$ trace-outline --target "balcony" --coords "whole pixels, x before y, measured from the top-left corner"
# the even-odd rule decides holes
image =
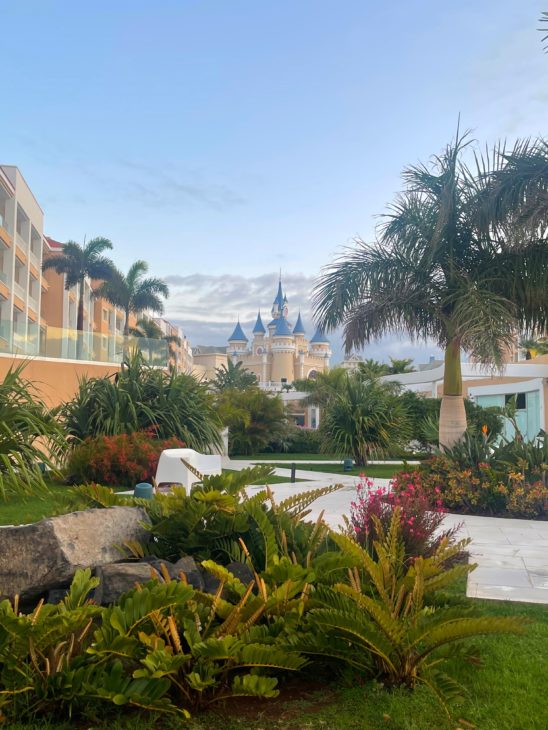
[[[135,350],[140,351],[145,361],[155,367],[166,368],[169,360],[168,345],[164,340],[132,337],[112,336],[105,337],[99,333],[89,332],[79,332],[74,329],[49,327],[40,329],[40,322],[16,323],[8,320],[0,321],[0,351],[16,354],[31,355],[48,358],[104,363],[120,364],[129,353]],[[31,298],[28,305],[33,306]]]
[[[24,287],[20,285],[17,281],[13,280],[13,290],[14,294],[18,296],[20,299],[25,300],[26,296],[26,291]]]
[[[18,244],[23,250],[26,254],[28,247],[28,240],[24,240],[26,239],[17,231],[16,236],[16,241]]]

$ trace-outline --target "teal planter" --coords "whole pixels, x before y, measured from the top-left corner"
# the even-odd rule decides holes
[[[343,471],[351,471],[353,468],[354,462],[353,464],[353,459],[349,458],[343,460]]]
[[[134,489],[134,497],[144,499],[152,499],[154,494],[153,486],[148,483],[138,483]]]

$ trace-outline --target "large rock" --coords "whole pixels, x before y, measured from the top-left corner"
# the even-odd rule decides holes
[[[17,594],[27,598],[37,596],[53,588],[69,584],[77,568],[96,567],[118,561],[123,557],[116,546],[128,541],[147,542],[151,534],[140,524],[149,521],[146,512],[140,508],[130,507],[114,507],[107,509],[91,509],[50,518],[29,525],[0,528],[0,598],[13,596]]]
[[[155,567],[147,562],[136,562],[132,563],[121,563],[105,565],[97,569],[96,574],[100,581],[99,585],[95,591],[94,598],[96,603],[107,606],[117,601],[122,594],[135,588],[137,584],[144,584],[156,577],[161,580],[160,576],[154,576]]]

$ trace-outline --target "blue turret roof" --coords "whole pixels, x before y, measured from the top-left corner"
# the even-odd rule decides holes
[[[259,311],[255,325],[253,329],[253,334],[265,334],[266,332],[261,316],[260,312]]]
[[[279,283],[277,294],[274,300],[273,305],[273,312],[277,307],[277,311],[281,311],[283,309],[284,301],[284,297],[282,288],[281,277]]]
[[[310,343],[319,344],[329,344],[329,340],[328,339],[323,332],[320,327],[318,327],[313,337],[310,341]]]
[[[285,317],[282,316],[276,320],[276,328],[272,336],[291,336],[292,334],[291,330],[287,321]]]
[[[305,334],[305,331],[300,312],[299,313],[298,318],[295,326],[293,330],[293,334]]]
[[[247,342],[248,340],[241,326],[239,320],[231,337],[228,340],[228,342]]]

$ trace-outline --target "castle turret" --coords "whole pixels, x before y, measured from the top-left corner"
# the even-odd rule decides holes
[[[228,340],[229,346],[229,354],[233,356],[237,356],[247,353],[248,340],[241,326],[239,320],[231,336]]]
[[[253,332],[253,352],[257,355],[261,355],[265,352],[266,346],[265,340],[266,330],[262,321],[261,315],[259,310],[256,322],[252,332]]]
[[[289,324],[283,315],[277,319],[276,327],[272,335],[272,342],[271,346],[272,358],[272,380],[275,382],[286,382],[291,383],[295,378],[294,368],[295,346],[295,341]]]
[[[302,380],[305,376],[305,357],[307,353],[307,344],[305,338],[305,331],[300,312],[299,310],[298,318],[294,328],[293,329],[293,335],[295,343],[296,352],[295,377]]]
[[[326,359],[326,366],[328,366],[330,357],[332,353],[330,347],[330,342],[323,332],[319,326],[310,342],[310,354],[316,357],[320,357]]]

